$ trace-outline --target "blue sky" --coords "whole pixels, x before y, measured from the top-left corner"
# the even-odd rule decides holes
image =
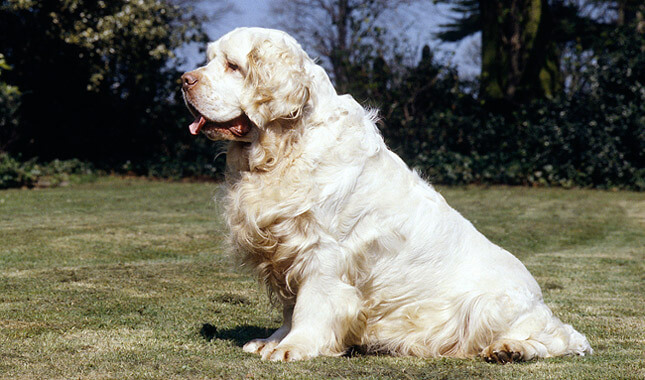
[[[432,33],[437,31],[439,25],[448,21],[449,12],[445,5],[434,5],[431,0],[417,1],[413,6],[403,8],[399,10],[399,14],[406,24],[405,33],[410,42],[420,50],[424,44],[429,44],[438,58],[444,61],[449,61],[457,65],[462,76],[469,76],[476,75],[480,69],[473,62],[472,56],[478,54],[477,49],[472,44],[472,39],[464,41],[459,44],[442,44],[433,38]],[[223,14],[220,18],[215,13],[210,21],[205,25],[210,38],[214,40],[236,27],[250,26],[280,28],[275,22],[275,18],[271,13],[271,0],[237,0],[230,2],[235,5],[233,11]],[[196,66],[203,60],[203,56],[199,54],[197,46],[192,46],[181,50],[180,54],[187,57],[186,69]],[[196,0],[194,5],[197,9],[210,13],[218,2],[206,0]]]
[[[226,13],[223,17],[217,17],[211,22],[207,24],[207,30],[210,37],[214,40],[231,30],[237,27],[247,26],[266,27],[275,27],[275,25],[271,25],[270,5],[271,1],[267,0],[236,0],[231,2],[235,8],[230,13]],[[211,1],[205,0],[200,0],[198,6],[204,8],[212,7]]]

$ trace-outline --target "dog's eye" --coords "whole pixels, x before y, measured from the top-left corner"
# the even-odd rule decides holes
[[[227,69],[233,71],[237,71],[239,68],[240,67],[236,64],[231,62],[227,62]]]

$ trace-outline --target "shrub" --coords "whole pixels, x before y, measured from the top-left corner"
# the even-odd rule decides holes
[[[399,82],[390,81],[387,86],[391,90],[381,97],[384,117],[383,133],[389,145],[411,165],[427,175],[432,182],[445,184],[492,183],[516,185],[554,185],[645,190],[645,56],[642,52],[642,40],[635,35],[633,26],[611,32],[601,52],[583,74],[585,85],[551,100],[538,100],[525,104],[508,104],[506,109],[492,109],[465,88],[476,88],[476,84],[459,82],[454,69],[438,66],[429,55],[415,68],[411,68]]]
[[[90,181],[96,178],[100,173],[96,171],[92,165],[75,159],[62,161],[60,160],[54,160],[48,163],[39,163],[34,159],[22,162],[6,154],[0,154],[0,189],[19,187],[50,187],[62,185],[72,182],[83,182]]]

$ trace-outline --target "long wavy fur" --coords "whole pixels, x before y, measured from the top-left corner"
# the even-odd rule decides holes
[[[269,338],[250,341],[244,349],[272,360],[296,360],[321,355],[340,355],[349,345],[360,345],[373,352],[384,352],[400,355],[467,357],[480,354],[490,359],[502,350],[513,350],[524,359],[593,352],[584,336],[558,320],[544,303],[539,286],[519,260],[481,235],[470,223],[448,205],[440,195],[385,146],[376,126],[378,112],[361,107],[350,95],[337,95],[327,75],[290,36],[278,31],[252,28],[235,30],[222,39],[228,43],[209,46],[209,56],[231,55],[244,57],[245,76],[239,105],[257,128],[258,136],[251,142],[231,142],[228,153],[228,191],[225,214],[231,233],[231,244],[244,263],[256,273],[277,304],[284,305],[285,324]],[[234,51],[248,45],[248,52]]]

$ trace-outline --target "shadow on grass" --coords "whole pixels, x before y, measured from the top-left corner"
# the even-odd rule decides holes
[[[210,341],[214,339],[233,341],[232,342],[236,345],[241,347],[250,340],[258,338],[266,338],[275,330],[271,329],[255,326],[239,326],[231,329],[219,330],[211,324],[206,323],[201,326],[200,334],[205,340]]]
[[[418,358],[409,360],[417,363],[417,365],[401,368],[399,364],[385,360],[376,362],[372,360],[378,360],[380,355],[389,356],[379,352],[367,352],[364,347],[352,346],[342,356],[351,360],[342,362],[342,368],[324,365],[320,367],[313,366],[321,378],[346,378],[367,377],[390,378],[430,378],[453,379],[476,378],[491,378],[497,366],[481,366],[471,360],[443,358],[425,359],[425,365],[418,365]],[[240,326],[230,329],[220,330],[208,323],[204,323],[200,330],[200,334],[205,340],[210,341],[214,339],[231,341],[237,346],[241,347],[251,339],[267,337],[275,330],[256,326]]]
[[[258,338],[265,338],[272,334],[275,330],[256,326],[239,326],[232,329],[219,330],[214,326],[208,323],[201,325],[200,334],[205,340],[210,341],[214,339],[231,341],[236,345],[241,347],[250,340]],[[379,353],[368,353],[364,347],[356,346],[352,346],[341,356],[346,357],[359,357],[371,355],[376,355]]]

